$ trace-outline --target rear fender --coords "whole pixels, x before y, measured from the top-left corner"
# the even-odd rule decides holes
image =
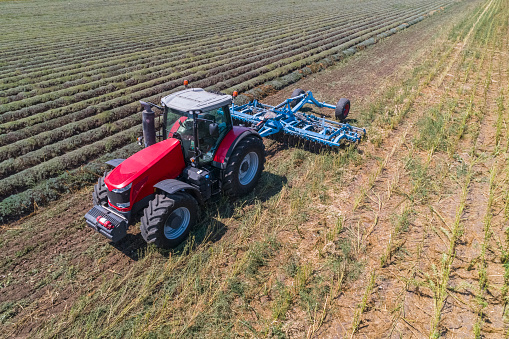
[[[240,141],[246,137],[253,136],[262,139],[258,132],[250,128],[237,126],[234,126],[233,128],[225,137],[218,148],[214,157],[213,166],[224,170],[225,169],[232,154],[235,148]]]
[[[174,179],[167,179],[158,183],[153,187],[170,194],[172,194],[183,191],[192,195],[197,201],[200,205],[203,204],[203,200],[200,191],[196,188],[187,183]]]

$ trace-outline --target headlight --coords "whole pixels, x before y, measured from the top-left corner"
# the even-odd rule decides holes
[[[130,207],[130,202],[126,202],[128,203],[117,203],[116,206],[120,208],[126,208]]]
[[[113,189],[112,192],[115,193],[123,193],[130,189],[132,185],[132,183],[130,183],[130,184],[122,188],[117,189]]]

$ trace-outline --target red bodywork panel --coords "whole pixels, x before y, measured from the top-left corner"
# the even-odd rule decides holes
[[[120,208],[110,205],[116,209],[125,212],[130,210],[135,203],[154,193],[154,185],[159,182],[166,179],[173,179],[179,176],[185,167],[185,163],[181,147],[179,140],[171,138],[157,143],[149,147],[143,149],[125,160],[110,173],[105,179],[105,184],[109,190],[122,188],[132,183],[130,195],[130,200],[131,204],[129,208]]]
[[[233,129],[229,131],[227,135],[226,135],[218,148],[214,157],[213,161],[219,163],[223,163],[230,148],[235,141],[241,134],[250,129],[251,128],[238,126],[233,126]]]

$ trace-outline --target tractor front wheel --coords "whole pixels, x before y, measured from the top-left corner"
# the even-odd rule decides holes
[[[94,186],[93,197],[93,203],[94,205],[98,205],[107,206],[108,204],[108,199],[107,194],[108,190],[104,182],[105,177],[109,174],[109,172],[105,172],[104,174],[98,181]]]
[[[187,236],[196,223],[198,211],[199,207],[195,199],[187,193],[183,192],[168,194],[164,192],[160,194],[156,194],[155,198],[151,200],[141,219],[141,235],[148,244],[152,243],[161,248],[167,249],[175,247],[181,243]]]
[[[223,188],[225,194],[231,197],[236,197],[244,195],[253,190],[256,185],[263,170],[265,159],[265,147],[262,140],[258,137],[248,136],[241,140],[235,148],[226,168],[224,179]]]

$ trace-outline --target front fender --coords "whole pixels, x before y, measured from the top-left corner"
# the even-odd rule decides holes
[[[186,192],[190,194],[197,200],[200,205],[203,204],[203,200],[200,191],[196,188],[187,183],[174,179],[166,179],[154,185],[154,187],[169,194],[173,194],[179,192]]]

